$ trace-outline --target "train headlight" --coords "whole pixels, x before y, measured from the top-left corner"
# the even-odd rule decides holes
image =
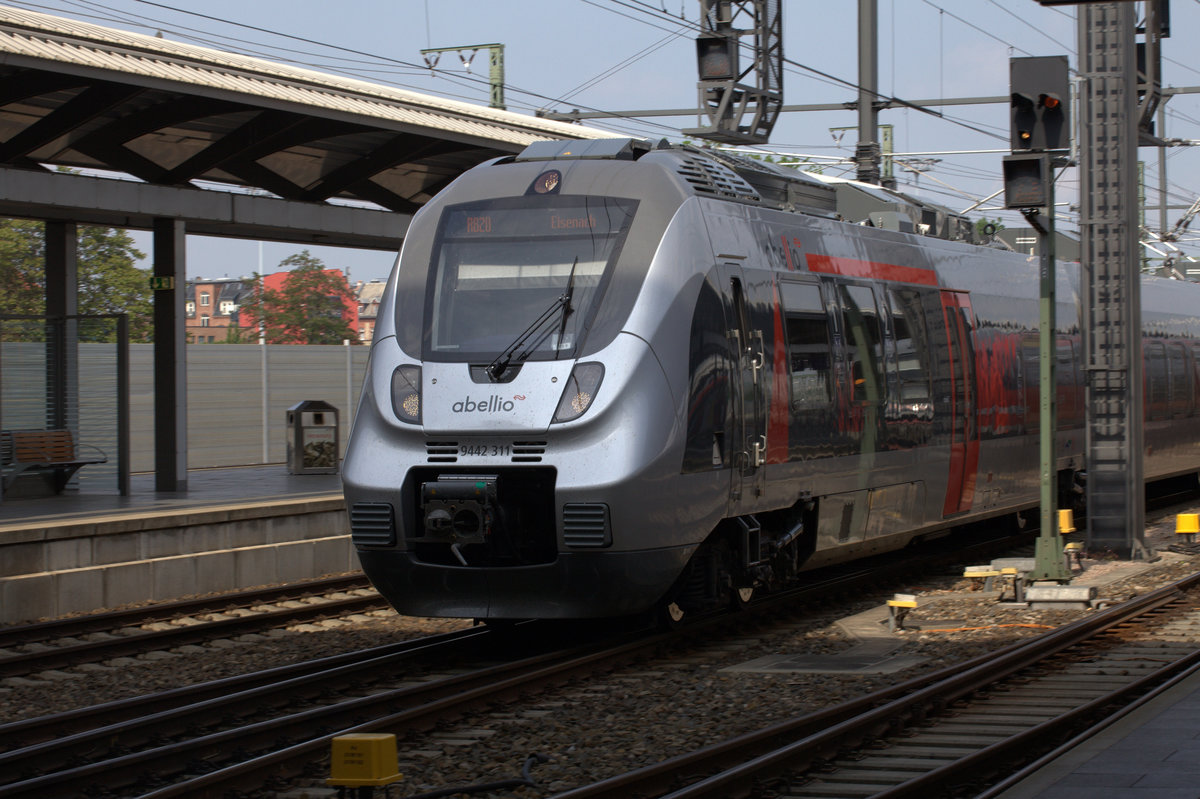
[[[403,422],[414,424],[421,424],[421,367],[413,365],[405,365],[398,368],[393,372],[391,390],[393,409],[396,416]]]
[[[566,422],[577,418],[587,411],[596,395],[604,374],[603,364],[594,362],[577,364],[569,377],[553,418],[553,422]]]

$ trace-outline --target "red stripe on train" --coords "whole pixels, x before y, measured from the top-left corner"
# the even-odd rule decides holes
[[[921,284],[932,286],[938,286],[937,274],[934,270],[817,254],[806,254],[807,266],[811,272],[835,274],[842,276]]]

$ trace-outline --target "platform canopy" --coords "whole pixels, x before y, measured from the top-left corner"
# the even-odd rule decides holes
[[[520,152],[535,140],[613,138],[607,131],[449,100],[387,86],[0,5],[0,215],[46,220],[46,317],[66,321],[77,314],[76,224],[153,230],[155,483],[158,491],[187,490],[187,397],[184,312],[187,233],[390,250],[398,249],[414,212],[461,173],[484,160]],[[52,366],[63,373],[47,397],[47,408],[67,408],[77,382],[77,342],[68,331]],[[70,412],[54,413],[54,427],[71,427]]]
[[[285,212],[296,203],[353,206],[376,210],[409,215],[466,169],[491,157],[518,152],[534,140],[611,137],[606,131],[441,98],[387,86],[0,5],[0,171],[5,183],[20,183],[24,197],[0,188],[0,215],[29,216],[145,228],[164,206],[161,191],[140,202],[119,193],[91,203],[77,191],[39,187],[65,184],[13,173],[19,170],[45,173],[57,167],[72,167],[131,177],[152,187],[200,192],[220,187],[260,199],[282,199]],[[249,218],[228,220],[199,204],[191,214],[187,194],[170,201],[170,216],[187,219],[189,232],[309,241],[312,219],[296,225],[296,236]],[[366,245],[361,236],[338,240],[338,230],[354,225],[331,217],[322,243]],[[70,213],[56,206],[65,199]]]

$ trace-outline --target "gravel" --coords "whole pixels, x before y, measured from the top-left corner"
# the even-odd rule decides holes
[[[987,652],[1076,619],[1091,611],[1066,610],[1038,611],[1005,605],[969,580],[951,575],[923,579],[921,587],[894,587],[832,607],[807,610],[803,616],[742,631],[740,638],[696,643],[675,653],[485,714],[473,715],[430,733],[399,740],[401,795],[519,777],[526,757],[537,753],[549,758],[532,769],[535,786],[477,796],[544,797],[867,693],[889,684]],[[174,652],[0,682],[0,720],[9,721],[402,640],[459,629],[468,621],[407,618],[382,610],[345,620],[182,648]],[[857,643],[836,625],[836,620],[881,606],[897,590],[917,594],[922,604],[907,617],[913,627],[893,634],[902,645],[894,654],[925,658],[921,664],[892,675],[769,673],[723,670],[763,656],[782,654],[838,654]],[[1088,579],[1104,579],[1100,597],[1126,599],[1200,571],[1200,555],[1168,553],[1149,567],[1099,558],[1082,561]],[[261,792],[262,797],[322,797],[332,795],[323,785],[328,767],[320,764],[285,792]],[[1146,540],[1151,548],[1166,548],[1173,536],[1173,518],[1151,525]]]
[[[456,630],[471,625],[468,621],[449,619],[421,619],[399,616],[391,610],[380,610],[341,620],[331,620],[317,624],[305,624],[261,634],[251,634],[132,657],[124,657],[71,669],[0,680],[0,724],[203,682],[313,659]]]

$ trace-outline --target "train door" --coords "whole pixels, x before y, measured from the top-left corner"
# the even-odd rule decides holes
[[[973,348],[971,338],[971,307],[969,295],[964,291],[941,290],[942,314],[946,332],[946,356],[949,368],[950,408],[950,450],[949,469],[943,516],[947,516],[968,511],[973,503],[979,452],[979,434],[976,416],[976,378]]]
[[[731,500],[736,503],[748,493],[754,497],[762,493],[765,477],[764,468],[767,450],[765,400],[765,349],[762,329],[754,326],[741,267],[727,263],[722,270],[729,291],[731,327],[727,332],[731,349],[736,358],[734,379],[732,385],[731,453],[732,457]]]

